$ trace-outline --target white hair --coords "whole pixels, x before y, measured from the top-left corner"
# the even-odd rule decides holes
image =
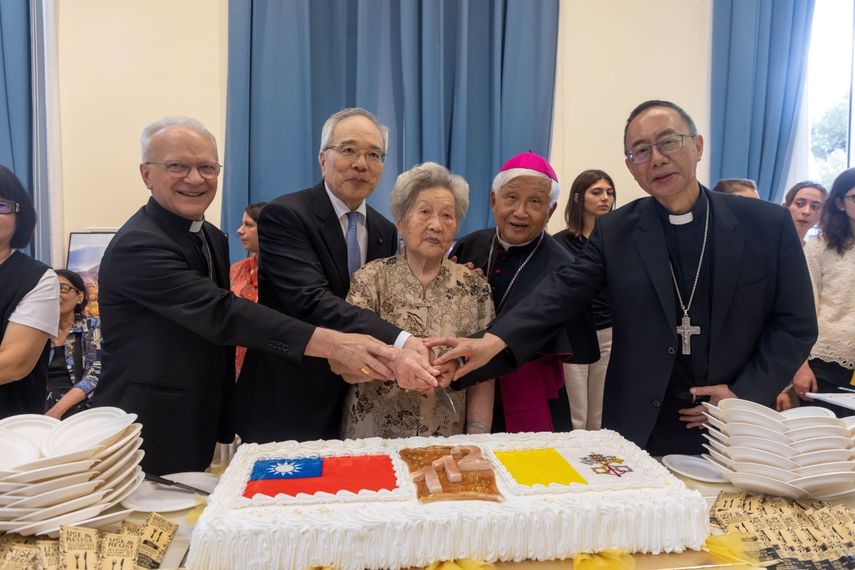
[[[492,185],[492,192],[497,194],[500,189],[515,178],[522,176],[534,176],[549,181],[551,185],[549,194],[550,208],[554,207],[557,203],[560,195],[560,188],[559,183],[543,173],[537,171],[524,168],[513,168],[500,172],[494,179]]]
[[[200,122],[192,118],[181,116],[170,116],[161,119],[150,124],[143,129],[140,139],[141,149],[141,158],[142,162],[148,162],[153,158],[150,153],[150,146],[152,137],[156,134],[167,129],[178,127],[185,127],[190,128],[208,137],[214,149],[215,157],[218,157],[217,152],[217,144],[216,139],[212,133]]]
[[[384,125],[370,112],[362,108],[355,107],[353,108],[346,108],[339,111],[330,116],[325,122],[322,128],[320,147],[319,154],[323,152],[330,144],[333,132],[338,123],[347,118],[354,116],[361,116],[368,119],[376,126],[382,137],[384,153],[388,150],[388,128]]]
[[[390,208],[396,222],[403,220],[414,204],[419,193],[423,190],[435,187],[447,188],[453,196],[455,203],[455,216],[458,223],[462,222],[468,209],[469,201],[469,186],[465,179],[461,176],[453,174],[444,167],[434,162],[426,162],[415,166],[399,175],[390,194]]]

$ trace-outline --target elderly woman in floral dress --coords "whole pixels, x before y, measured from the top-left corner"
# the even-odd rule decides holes
[[[390,197],[391,208],[403,246],[398,255],[368,263],[353,275],[348,300],[353,304],[373,310],[386,320],[417,336],[464,336],[483,329],[493,318],[494,312],[489,285],[472,270],[448,260],[446,256],[458,226],[468,207],[468,185],[462,177],[454,175],[438,164],[427,162],[399,175]],[[484,382],[463,391],[449,393],[456,408],[453,412],[443,406],[434,393],[405,392],[390,380],[355,383],[346,397],[343,416],[342,435],[347,438],[373,437],[445,436],[486,431],[482,426],[490,426],[493,406],[493,381]],[[454,370],[444,370],[450,379]]]

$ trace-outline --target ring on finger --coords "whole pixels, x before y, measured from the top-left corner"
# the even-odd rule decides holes
[[[363,366],[360,370],[364,375],[368,376],[370,375],[372,371],[370,367],[366,365],[367,366]]]

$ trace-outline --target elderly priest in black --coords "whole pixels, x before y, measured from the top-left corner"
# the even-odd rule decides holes
[[[497,227],[474,232],[460,239],[450,254],[461,263],[471,263],[483,270],[491,286],[494,304],[498,315],[504,314],[527,296],[537,294],[537,282],[562,265],[573,263],[574,257],[546,233],[546,226],[557,205],[560,189],[556,174],[546,159],[530,151],[512,157],[502,167],[492,183],[490,202]],[[571,429],[570,413],[564,379],[562,360],[583,363],[595,362],[600,356],[590,312],[587,308],[543,339],[535,357],[519,367],[496,361],[495,367],[484,367],[477,372],[477,377],[497,376],[497,384],[492,429],[486,425],[484,431],[501,432],[546,431],[567,431]],[[461,381],[464,385],[477,378],[474,373]]]
[[[210,463],[216,441],[229,443],[233,440],[234,344],[264,349],[296,365],[306,356],[335,357],[339,366],[358,374],[360,367],[385,368],[377,358],[394,358],[394,350],[368,336],[346,334],[315,327],[233,295],[228,288],[228,256],[226,236],[204,218],[204,213],[216,194],[219,168],[215,138],[201,124],[191,119],[175,117],[152,123],[143,132],[140,172],[153,197],[121,227],[107,248],[100,267],[99,294],[103,336],[102,377],[94,399],[96,405],[112,405],[137,414],[143,426],[143,469],[154,474],[204,470]]]
[[[605,384],[603,427],[616,430],[654,454],[703,452],[700,427],[705,420],[699,398],[708,398],[714,404],[724,398],[738,397],[769,405],[805,359],[818,334],[809,277],[800,242],[790,217],[780,205],[707,191],[695,178],[704,143],[688,113],[669,101],[648,101],[638,106],[628,117],[624,140],[627,166],[638,183],[652,197],[637,200],[598,219],[590,240],[575,264],[563,267],[543,281],[534,295],[500,317],[482,339],[438,339],[434,342],[456,346],[436,362],[459,357],[470,359],[458,372],[460,376],[480,366],[506,347],[520,361],[536,351],[539,339],[579,310],[603,285],[607,285],[613,309],[613,350]]]

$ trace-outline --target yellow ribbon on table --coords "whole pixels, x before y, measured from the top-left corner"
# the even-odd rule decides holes
[[[486,570],[494,568],[492,564],[477,560],[467,559],[458,559],[456,560],[434,562],[423,570]]]
[[[742,564],[750,566],[761,566],[756,539],[752,534],[733,532],[719,535],[711,535],[706,541],[702,549],[708,553],[720,564]]]
[[[635,567],[635,560],[627,552],[618,550],[606,550],[598,553],[580,553],[575,556],[573,562],[573,570],[633,570]]]

